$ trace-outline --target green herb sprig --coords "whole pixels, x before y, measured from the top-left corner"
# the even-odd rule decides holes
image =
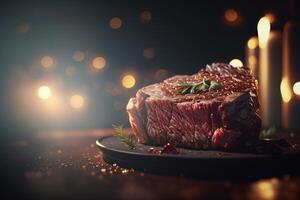
[[[268,129],[261,130],[259,136],[260,139],[268,139],[275,138],[277,135],[277,129],[276,127],[272,127]]]
[[[179,84],[177,87],[178,93],[182,95],[189,94],[193,94],[205,92],[213,90],[216,90],[220,88],[221,86],[220,84],[215,81],[207,79],[203,79],[201,82],[197,83],[187,83]]]
[[[130,148],[131,149],[135,149],[136,145],[136,139],[134,135],[126,132],[124,130],[123,125],[112,125],[114,129],[115,135],[121,139],[122,141],[123,142],[129,146]]]

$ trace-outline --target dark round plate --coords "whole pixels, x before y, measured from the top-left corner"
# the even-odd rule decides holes
[[[112,164],[115,163],[123,167],[162,174],[171,175],[181,175],[190,177],[215,178],[246,178],[267,177],[286,174],[293,175],[299,174],[300,168],[299,160],[300,156],[298,153],[276,155],[241,153],[235,153],[216,151],[200,150],[196,150],[177,148],[180,154],[166,154],[160,155],[147,153],[147,150],[151,147],[156,149],[160,149],[160,147],[150,146],[138,144],[136,148],[132,150],[116,136],[109,136],[97,140],[96,143],[103,153],[103,157],[105,161]]]

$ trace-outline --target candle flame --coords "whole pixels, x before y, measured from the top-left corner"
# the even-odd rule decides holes
[[[268,18],[269,17],[262,17],[259,21],[257,27],[259,42],[259,46],[260,48],[264,48],[265,47],[269,37],[270,29],[270,22]]]
[[[280,88],[282,99],[285,103],[287,103],[291,100],[292,96],[292,92],[289,86],[289,82],[287,77],[284,77],[281,82],[280,87]]]

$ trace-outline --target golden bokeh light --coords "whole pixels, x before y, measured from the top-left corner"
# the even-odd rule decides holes
[[[92,66],[96,69],[101,69],[105,67],[106,66],[106,62],[105,58],[101,57],[97,57],[95,58],[94,58],[92,62]]]
[[[122,20],[118,17],[113,17],[115,18],[112,18],[109,22],[110,27],[113,29],[117,29],[121,28],[122,24]]]
[[[270,22],[268,18],[266,17],[262,17],[259,21],[257,27],[259,43],[259,47],[264,48],[266,45],[269,37],[270,31]]]
[[[289,86],[289,81],[287,77],[284,77],[281,82],[280,87],[280,88],[282,99],[285,103],[287,103],[291,100],[292,96],[292,92]]]
[[[136,81],[134,76],[132,74],[128,74],[124,76],[123,75],[122,82],[123,87],[127,88],[131,88],[135,86]]]
[[[278,184],[275,182],[270,181],[266,180],[264,180],[257,182],[254,186],[255,192],[257,196],[260,199],[275,199],[276,195],[276,189]]]
[[[146,48],[145,50],[144,48],[143,55],[144,57],[149,60],[154,58],[155,56],[155,49],[153,48]]]
[[[293,86],[293,90],[296,95],[300,95],[300,81],[298,82],[296,82]]]
[[[253,37],[249,39],[247,43],[247,45],[249,49],[253,49],[257,48],[258,44],[258,40],[257,37]]]
[[[241,60],[237,59],[234,59],[232,60],[228,63],[234,67],[243,67],[243,64]]]
[[[140,21],[143,23],[149,23],[152,19],[152,13],[149,11],[143,11],[140,15]]]
[[[75,51],[73,54],[73,58],[76,62],[80,62],[84,60],[85,59],[85,55],[84,52],[80,51]]]
[[[76,95],[72,95],[70,98],[70,106],[75,109],[79,109],[83,107],[85,102],[84,98],[80,95],[78,94],[74,94]]]
[[[44,85],[40,87],[39,86],[38,92],[38,96],[39,98],[44,100],[48,99],[51,95],[52,92],[51,91],[49,87]]]
[[[224,16],[226,21],[231,22],[229,23],[236,22],[238,20],[239,16],[238,12],[236,10],[232,9],[228,9],[227,11],[226,9]]]
[[[41,58],[41,65],[45,68],[49,68],[53,66],[54,64],[54,59],[50,56],[45,56]]]
[[[23,23],[19,25],[18,30],[20,33],[25,33],[29,32],[30,28],[29,24],[27,23]]]

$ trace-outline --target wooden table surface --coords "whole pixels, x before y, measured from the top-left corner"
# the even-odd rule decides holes
[[[213,199],[300,199],[300,177],[292,177],[288,175],[266,179],[252,180],[241,180],[237,181],[231,180],[208,180],[190,179],[183,177],[175,177],[158,175],[122,168],[116,165],[109,165],[102,160],[102,156],[94,142],[99,136],[111,134],[112,130],[108,129],[101,130],[83,131],[67,131],[45,132],[36,134],[29,139],[15,140],[6,145],[1,152],[2,165],[1,163],[2,194],[9,197],[7,199],[17,198],[22,199],[95,199]]]

